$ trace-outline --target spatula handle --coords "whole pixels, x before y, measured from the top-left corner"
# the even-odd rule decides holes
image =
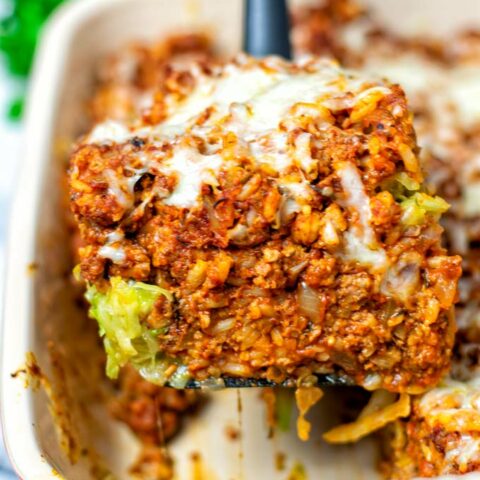
[[[268,55],[278,55],[291,60],[291,47],[289,35],[289,22],[288,9],[285,0],[245,0],[245,6],[244,29],[244,50],[249,54],[256,57],[262,57]]]

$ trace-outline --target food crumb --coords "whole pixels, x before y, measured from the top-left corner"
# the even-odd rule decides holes
[[[53,469],[52,467],[51,472],[53,476],[61,479],[63,478],[61,474],[54,468]]]
[[[312,406],[313,406],[322,398],[323,394],[322,390],[317,387],[298,387],[295,393],[295,396],[299,413],[297,421],[297,433],[299,438],[303,441],[307,441],[309,438],[311,427],[310,423],[306,420],[305,416]]]
[[[278,471],[282,471],[285,470],[286,455],[282,452],[276,452],[275,457],[275,467]]]
[[[192,480],[213,480],[217,477],[210,470],[206,468],[205,463],[200,453],[196,452],[192,452],[191,456],[192,464]]]
[[[174,464],[173,460],[168,453],[165,448],[159,447],[155,445],[146,445],[142,450],[134,465],[130,469],[130,474],[135,478],[154,478],[158,480],[172,480],[174,477]]]
[[[37,262],[30,262],[27,266],[27,273],[29,276],[33,276],[38,270],[39,266]]]
[[[232,441],[235,441],[239,439],[240,435],[240,433],[239,429],[231,425],[227,425],[225,428],[225,433],[228,439]]]
[[[307,476],[305,468],[300,462],[295,462],[286,480],[307,480]]]

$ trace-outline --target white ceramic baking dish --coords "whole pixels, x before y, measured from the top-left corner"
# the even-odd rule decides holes
[[[132,436],[123,426],[111,420],[98,396],[99,375],[90,367],[93,363],[88,345],[91,330],[75,306],[75,296],[69,283],[69,243],[64,220],[60,181],[65,159],[65,148],[84,127],[84,102],[89,94],[95,65],[103,55],[134,39],[153,39],[169,33],[196,28],[207,28],[215,37],[220,50],[228,54],[238,51],[240,45],[242,0],[76,0],[62,8],[48,26],[37,58],[27,112],[25,158],[11,217],[9,240],[2,349],[1,396],[2,420],[7,448],[14,467],[21,478],[32,480],[55,479],[60,475],[68,480],[95,478],[95,470],[111,470],[117,479],[127,478],[127,470],[139,449]],[[268,440],[264,409],[257,390],[216,392],[197,418],[192,419],[169,449],[176,461],[177,479],[193,479],[192,453],[199,453],[203,460],[204,480],[243,479],[283,479],[296,461],[304,465],[309,479],[375,479],[376,449],[370,439],[353,446],[333,448],[319,441],[321,432],[336,419],[330,414],[328,397],[316,410],[312,440],[304,445],[296,438],[295,430]],[[480,14],[476,0],[458,0],[453,4],[447,0],[401,1],[369,0],[392,27],[409,30],[434,26],[439,34],[470,21],[480,25]],[[35,392],[25,388],[22,380],[10,376],[25,363],[25,354],[32,350],[49,378],[65,377],[54,404],[55,420],[51,416],[52,407],[42,389]],[[48,341],[53,339],[60,348],[54,353],[65,360],[65,365],[52,364]],[[229,442],[224,432],[227,426],[237,427],[241,420],[241,439]],[[281,452],[286,454],[286,470],[277,471],[274,458]],[[73,465],[59,444],[57,432],[62,442],[70,445],[70,455],[79,457]],[[238,395],[243,403],[242,415],[238,413]],[[81,455],[87,447],[90,455]]]

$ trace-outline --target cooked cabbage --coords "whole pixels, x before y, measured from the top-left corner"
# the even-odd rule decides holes
[[[159,351],[158,342],[158,336],[165,333],[165,329],[159,329],[149,330],[145,329],[141,336],[132,340],[132,345],[138,353],[128,361],[135,368],[143,378],[151,383],[161,386],[165,385],[168,380],[168,385],[174,388],[183,389],[191,378],[191,376],[187,366],[179,364],[178,361],[168,358]]]
[[[419,182],[414,179],[409,175],[405,172],[400,172],[395,175],[395,180],[408,191],[415,191],[419,190],[420,186]]]
[[[304,466],[300,463],[299,462],[295,462],[288,476],[288,480],[307,480],[307,474]]]
[[[387,180],[384,185],[384,189],[390,192],[394,198],[398,201],[404,200],[414,193],[420,189],[420,184],[418,182],[405,172],[399,172]]]
[[[280,388],[275,391],[275,413],[276,423],[278,427],[281,431],[286,432],[289,430],[293,409],[293,402],[294,398],[289,389]]]
[[[425,193],[417,192],[400,203],[403,212],[401,222],[408,226],[423,224],[427,215],[430,215],[437,219],[443,213],[448,210],[449,205],[445,200],[438,196],[433,197]]]
[[[157,361],[158,345],[156,339],[161,332],[157,330],[149,330],[141,324],[151,311],[157,299],[163,294],[170,302],[173,298],[170,292],[160,287],[139,282],[123,280],[119,277],[111,277],[110,286],[105,292],[98,291],[94,285],[89,285],[85,295],[90,304],[89,315],[97,320],[107,355],[106,373],[111,378],[117,378],[120,367],[131,361],[141,372],[141,367],[150,371],[158,368]]]
[[[448,210],[449,205],[445,200],[438,196],[431,196],[424,192],[420,191],[421,186],[418,182],[405,172],[401,172],[396,174],[385,183],[384,188],[389,191],[400,205],[403,211],[401,222],[408,226],[423,224],[427,215],[433,216],[437,221],[441,214]]]
[[[338,426],[323,434],[323,438],[328,442],[332,444],[343,444],[357,441],[369,434],[383,427],[399,418],[403,418],[409,415],[411,408],[409,395],[404,393],[401,394],[397,401],[393,401],[390,394],[381,392],[375,393],[372,400],[356,421]]]

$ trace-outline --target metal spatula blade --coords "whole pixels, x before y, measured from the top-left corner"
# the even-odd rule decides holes
[[[191,379],[184,388],[191,389],[209,389],[232,388],[282,387],[291,388],[298,386],[296,380],[292,379],[287,379],[281,383],[277,383],[264,379],[226,377],[219,377],[221,378],[202,381]],[[355,384],[349,377],[332,374],[316,374],[317,380],[317,386],[354,386]]]

